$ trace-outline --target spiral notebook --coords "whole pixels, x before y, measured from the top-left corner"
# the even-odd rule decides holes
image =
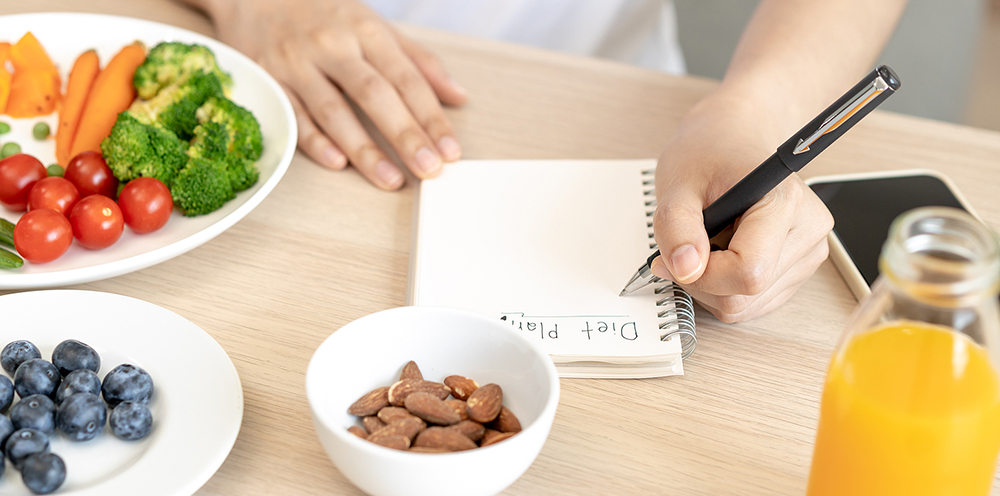
[[[464,161],[447,165],[439,178],[421,182],[416,194],[407,300],[412,305],[458,307],[496,319],[539,343],[551,356],[562,377],[621,378],[657,377],[683,374],[683,359],[694,350],[696,338],[692,300],[686,293],[663,281],[622,298],[620,290],[655,247],[652,230],[654,160],[563,160],[509,161]]]

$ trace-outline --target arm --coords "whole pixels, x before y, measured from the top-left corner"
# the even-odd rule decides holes
[[[352,102],[368,117],[407,167],[419,178],[430,178],[440,173],[444,162],[457,160],[462,153],[453,129],[442,109],[442,104],[462,105],[466,98],[465,91],[449,77],[438,59],[401,34],[361,2],[353,0],[178,0],[206,13],[214,23],[217,37],[257,61],[283,86],[296,112],[299,135],[298,146],[316,162],[337,170],[352,165],[379,188],[394,190],[404,185],[404,175],[369,135],[351,107]]]
[[[826,235],[834,224],[827,209],[796,174],[789,177],[738,220],[726,250],[710,251],[701,211],[768,156],[783,142],[869,71],[905,7],[905,0],[870,2],[863,0],[763,0],[746,28],[721,85],[689,111],[659,160],[656,185],[658,204],[654,228],[662,256],[653,263],[653,274],[678,282],[716,316],[727,323],[746,320],[771,311],[787,300],[827,257]]]

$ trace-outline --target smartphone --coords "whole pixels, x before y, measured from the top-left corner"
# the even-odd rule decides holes
[[[892,221],[901,214],[914,208],[925,206],[948,206],[965,210],[979,218],[951,180],[939,172],[930,170],[903,170],[897,171],[813,177],[806,182],[828,208],[835,220],[835,226],[829,237],[831,258],[858,301],[871,292],[870,287],[879,275],[878,259]]]

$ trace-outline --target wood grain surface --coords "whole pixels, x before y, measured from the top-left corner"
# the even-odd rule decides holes
[[[337,172],[322,168],[300,153],[274,192],[246,218],[207,244],[160,265],[108,280],[73,287],[138,297],[177,312],[210,333],[230,355],[241,377],[245,394],[245,418],[232,454],[197,495],[362,494],[333,467],[316,438],[304,392],[305,369],[314,350],[330,333],[357,317],[404,304],[413,194],[412,183],[396,194],[378,191],[352,170]],[[822,382],[828,360],[855,300],[829,260],[786,305],[766,316],[745,324],[725,325],[698,309],[699,344],[682,377],[641,380],[562,380],[562,396],[551,435],[536,462],[505,494],[516,495],[682,494],[795,495],[805,492]],[[666,75],[632,67],[404,26],[404,31],[435,51],[472,97],[464,108],[447,110],[469,159],[612,158],[656,158],[685,111],[716,85],[710,80]],[[951,177],[993,229],[1000,225],[1000,133],[875,111],[806,168],[803,176],[919,167],[941,170]],[[211,34],[211,24],[198,13],[166,0],[0,1],[0,12],[85,11],[145,18]]]

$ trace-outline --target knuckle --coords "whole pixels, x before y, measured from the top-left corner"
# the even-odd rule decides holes
[[[381,156],[381,152],[377,146],[372,142],[364,142],[354,147],[350,155],[352,158],[352,162],[358,162],[362,164],[372,164],[378,161]]]
[[[328,98],[317,103],[316,110],[317,118],[323,121],[328,125],[338,120],[343,114],[345,110],[345,105],[336,99]]]
[[[764,267],[759,264],[750,264],[736,274],[736,283],[739,293],[745,295],[759,295],[767,289],[770,277],[768,272]]]
[[[400,145],[402,149],[415,151],[425,142],[423,134],[420,130],[412,126],[405,126],[395,137],[394,142]]]
[[[355,29],[359,37],[366,38],[378,37],[382,35],[384,31],[384,28],[378,20],[370,18],[363,18],[357,20],[355,23]]]
[[[386,81],[378,74],[372,73],[362,77],[358,84],[355,98],[364,102],[373,102],[378,100],[380,96],[385,94],[388,89]]]
[[[736,295],[721,297],[717,302],[716,308],[717,310],[716,317],[721,321],[728,324],[738,323],[746,319],[746,311],[749,307],[751,300],[744,296]]]
[[[394,77],[394,84],[400,93],[408,95],[416,95],[423,91],[427,84],[424,78],[415,71],[409,70],[403,70]]]

